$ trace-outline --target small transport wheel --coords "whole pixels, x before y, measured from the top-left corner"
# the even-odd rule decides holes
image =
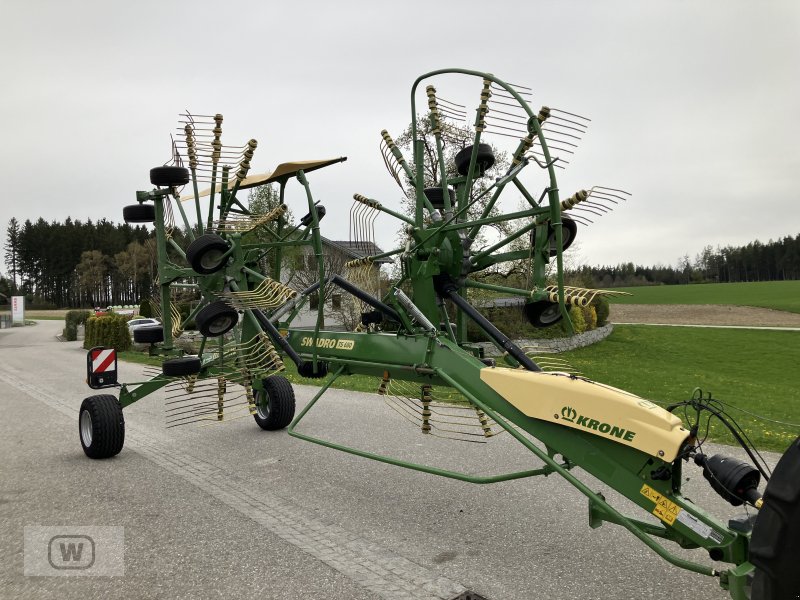
[[[202,308],[196,316],[195,320],[198,331],[203,335],[207,337],[217,337],[222,335],[231,330],[238,323],[238,312],[222,301],[215,301]]]
[[[201,274],[210,274],[220,270],[225,266],[225,260],[222,260],[222,256],[229,250],[230,246],[224,239],[217,235],[213,234],[205,234],[195,239],[188,247],[186,253],[187,260],[194,271]]]
[[[84,452],[89,458],[96,459],[108,458],[119,453],[124,445],[125,431],[125,426],[122,408],[116,397],[112,395],[96,395],[85,398],[81,405],[79,413],[79,436]]]
[[[150,169],[150,180],[153,185],[164,187],[182,186],[188,183],[190,179],[190,175],[187,168],[175,166],[161,166]]]
[[[567,250],[573,242],[577,234],[577,223],[572,219],[562,216],[562,241],[563,251]],[[557,255],[555,232],[552,225],[548,225],[549,256],[553,257]],[[531,232],[531,246],[535,247],[535,228]]]
[[[551,302],[546,300],[543,300],[525,304],[523,309],[526,317],[530,324],[538,328],[545,328],[553,325],[560,321],[563,317],[560,311],[558,303]]]
[[[800,502],[800,436],[789,447],[777,464],[764,491],[763,504],[755,521],[750,542],[749,559],[756,569],[751,592],[750,600],[786,600],[800,597]]]
[[[293,389],[289,381],[283,376],[274,375],[263,380],[264,389],[255,391],[256,412],[253,418],[262,429],[271,431],[283,429],[291,423],[295,412],[295,397]]]
[[[201,369],[201,359],[197,356],[184,356],[179,358],[167,359],[162,364],[162,373],[166,376],[184,376],[193,375],[199,373]]]
[[[490,144],[479,143],[475,166],[477,170],[477,175],[481,176],[495,164],[495,158]],[[466,176],[468,170],[472,152],[474,145],[469,145],[457,153],[454,160],[457,170],[461,176]]]
[[[126,223],[151,223],[155,221],[155,207],[151,204],[139,203],[141,204],[130,205],[123,208],[123,218]]]
[[[150,326],[143,326],[133,330],[133,340],[137,343],[159,343],[164,341],[164,335],[163,326],[159,325],[154,325]]]

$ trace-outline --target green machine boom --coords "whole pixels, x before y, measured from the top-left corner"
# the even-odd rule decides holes
[[[350,232],[360,253],[338,273],[329,266],[319,225],[326,209],[315,201],[307,174],[345,160],[341,158],[283,163],[270,173],[251,175],[250,164],[257,146],[254,139],[239,148],[222,144],[222,116],[184,115],[170,164],[151,169],[152,191],[137,192],[137,203],[124,209],[126,222],[155,224],[159,269],[155,304],[162,324],[134,330],[134,338],[164,360],[146,381],[122,383],[118,396],[92,395],[81,405],[80,439],[87,456],[104,459],[121,451],[124,437],[123,409],[154,391],[166,388],[168,425],[251,416],[263,429],[287,429],[292,436],[370,459],[478,484],[557,473],[587,497],[591,528],[607,522],[622,526],[657,554],[677,567],[716,578],[735,600],[779,600],[798,597],[800,553],[800,438],[791,445],[772,473],[754,457],[754,465],[728,457],[706,456],[696,437],[700,414],[729,423],[711,399],[698,395],[664,409],[653,402],[585,378],[549,358],[536,358],[515,344],[468,301],[472,290],[518,297],[529,323],[542,328],[561,322],[571,331],[570,310],[609,292],[564,286],[563,253],[589,215],[600,215],[628,197],[626,191],[598,186],[562,198],[556,176],[589,124],[586,118],[548,106],[531,109],[528,88],[504,82],[492,74],[453,68],[419,76],[411,88],[411,128],[402,143],[381,131],[381,151],[387,168],[407,198],[408,215],[355,193]],[[466,439],[471,435],[484,440],[505,431],[544,463],[539,468],[484,478],[347,447],[303,433],[297,426],[336,379],[356,374],[375,376],[376,391],[427,434]],[[721,522],[681,494],[682,472],[694,461],[714,489],[734,506],[746,504],[757,509],[756,516]],[[361,319],[353,331],[329,331],[323,327],[325,306],[332,287],[346,295]],[[573,473],[574,466],[591,474],[658,520],[645,521],[625,515]],[[287,359],[295,363],[301,375],[322,380],[320,391],[296,417],[292,387],[280,374]],[[398,248],[383,252],[368,238],[379,213],[400,221],[403,239]],[[270,184],[277,187],[272,207],[255,213],[239,199],[242,191]],[[473,90],[477,106],[473,117],[463,105],[438,95],[439,80]],[[284,267],[290,257],[299,258],[314,272],[313,283],[299,290],[291,286]],[[521,265],[528,278],[524,288],[481,276],[506,264]],[[305,217],[291,224],[285,203],[288,186],[298,184]],[[192,321],[202,336],[195,354],[182,351],[176,340]],[[484,347],[468,343],[467,327],[479,330],[500,354],[497,359],[484,356]],[[392,285],[380,284],[380,263],[391,258],[398,261],[400,277]],[[181,317],[173,300],[179,291],[198,300],[190,315]],[[715,566],[684,558],[669,546],[706,551]],[[672,411],[680,405],[697,412],[698,423],[685,425]],[[188,244],[185,248],[173,236],[176,212],[182,220]],[[514,140],[508,152],[500,155],[487,139]],[[316,303],[315,321],[303,327],[296,322]],[[500,203],[507,192],[523,202],[513,210]],[[542,192],[530,193],[528,176],[543,178]],[[762,475],[768,482],[763,494],[758,489]]]

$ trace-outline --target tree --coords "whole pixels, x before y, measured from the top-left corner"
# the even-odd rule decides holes
[[[11,278],[12,288],[16,290],[17,284],[19,244],[19,239],[20,233],[19,224],[16,218],[12,217],[8,223],[7,232],[7,240],[4,246],[5,254],[5,264]]]
[[[471,126],[454,124],[445,119],[441,119],[440,124],[445,166],[448,179],[459,176],[456,170],[454,158],[457,153],[474,142],[474,130]],[[422,140],[424,149],[424,187],[436,187],[441,185],[436,139],[432,131],[430,117],[417,117],[417,136]],[[486,171],[484,177],[476,178],[470,192],[470,200],[473,200],[482,194],[497,177],[505,173],[509,167],[508,154],[497,150],[493,145],[492,149],[495,157],[495,164]],[[412,127],[410,123],[405,131],[396,138],[395,143],[403,151],[411,170],[415,172],[412,132]],[[414,213],[416,199],[413,182],[407,180],[404,189],[406,196],[403,202],[403,208],[409,215]],[[488,194],[472,206],[467,213],[467,218],[478,218],[490,198]],[[502,223],[494,226],[498,231],[507,232],[506,224]],[[496,205],[490,214],[491,217],[499,213],[499,209]]]
[[[135,241],[130,243],[124,251],[115,254],[114,259],[117,269],[122,276],[125,292],[125,303],[139,302],[147,292],[142,288],[150,271],[151,251],[143,244]]]
[[[270,184],[259,186],[251,189],[248,196],[248,208],[252,215],[265,215],[281,206],[280,193]],[[286,211],[280,219],[262,225],[244,236],[244,243],[254,243],[274,241],[282,232],[286,231],[286,225],[295,221],[291,212],[287,207]],[[274,270],[274,261],[277,250],[273,249],[260,260],[262,269],[265,274],[272,274]],[[282,262],[286,261],[287,257],[293,256],[295,252],[284,248],[281,253]]]
[[[87,299],[93,304],[97,305],[107,300],[106,287],[106,281],[109,268],[109,259],[98,250],[91,250],[82,253],[80,262],[77,266],[77,271],[81,288]]]

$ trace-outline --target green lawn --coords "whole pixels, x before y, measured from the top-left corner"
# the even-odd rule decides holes
[[[612,335],[602,343],[559,355],[588,377],[663,404],[689,399],[695,386],[729,404],[770,419],[796,424],[800,423],[800,333],[780,331],[633,326],[617,326]],[[800,432],[800,427],[759,420],[734,408],[728,408],[730,413],[746,431],[758,448],[782,452]],[[375,393],[379,384],[378,378],[357,375],[339,378],[333,387]],[[287,360],[284,375],[293,383],[320,386],[321,381],[298,377],[294,364]],[[161,361],[136,352],[122,352],[119,359],[159,366]],[[717,423],[712,426],[710,439],[733,444],[733,438]]]
[[[800,332],[633,326],[617,326],[611,336],[602,343],[559,355],[588,377],[631,392],[660,403],[670,403],[688,399],[696,386],[729,404],[771,419],[798,424],[800,420]],[[782,451],[800,434],[800,426],[791,426],[760,420],[730,407],[730,412],[759,448]],[[715,423],[711,431],[711,438],[732,444],[734,439]]]
[[[800,281],[787,281],[735,283],[648,286],[619,288],[614,288],[634,295],[610,298],[611,303],[639,304],[725,304],[761,307],[800,313]]]

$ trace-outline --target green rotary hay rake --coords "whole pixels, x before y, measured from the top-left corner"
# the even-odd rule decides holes
[[[345,160],[341,158],[285,163],[266,174],[250,175],[256,141],[237,147],[222,144],[222,116],[184,115],[170,164],[151,169],[152,191],[137,192],[137,204],[124,208],[125,221],[155,224],[159,268],[157,304],[162,325],[134,330],[135,341],[150,344],[150,353],[164,361],[146,381],[121,384],[118,398],[107,394],[88,397],[80,408],[80,440],[88,457],[105,458],[119,453],[124,441],[124,408],[151,393],[164,388],[168,424],[213,423],[251,415],[264,430],[284,429],[295,437],[374,460],[479,484],[557,473],[588,498],[590,527],[607,522],[622,526],[662,558],[680,568],[712,577],[736,600],[783,600],[800,595],[800,438],[793,443],[771,473],[722,406],[701,393],[667,408],[583,377],[551,357],[536,357],[518,347],[467,300],[471,289],[520,297],[532,325],[545,328],[561,321],[570,329],[569,310],[608,292],[564,286],[562,255],[582,225],[628,198],[626,191],[598,186],[562,198],[556,177],[588,128],[588,119],[553,107],[530,108],[530,89],[505,82],[488,73],[446,68],[423,75],[412,84],[410,144],[399,144],[384,130],[379,145],[388,170],[408,198],[409,214],[396,211],[365,195],[354,194],[350,237],[365,251],[340,274],[327,269],[319,223],[326,211],[314,198],[307,174]],[[337,444],[302,433],[296,427],[336,379],[354,374],[375,376],[377,395],[427,435],[483,442],[505,432],[540,459],[542,467],[484,478],[409,462]],[[747,505],[756,510],[724,524],[681,494],[682,474],[694,461],[715,491],[735,506]],[[754,464],[718,455],[707,456],[698,437],[702,419],[714,418],[727,425],[750,455]],[[348,295],[361,317],[355,331],[332,331],[322,328],[327,290],[333,285]],[[648,521],[625,516],[572,472],[578,466],[656,518]],[[295,363],[301,375],[322,380],[320,391],[296,418],[293,388],[281,374],[286,359]],[[283,267],[289,252],[309,254],[317,276],[314,284],[299,290],[288,286]],[[374,251],[374,221],[382,213],[401,222],[403,241],[397,249]],[[270,210],[254,215],[239,198],[242,191],[268,184],[277,185],[279,202]],[[525,288],[490,283],[481,274],[505,264],[523,265],[528,278]],[[89,355],[89,384],[96,388],[118,385],[112,373],[100,374],[104,348]],[[440,95],[433,83],[471,91],[478,104],[473,117],[462,104]],[[376,282],[378,262],[390,258],[399,262],[401,278],[386,291]],[[195,355],[179,350],[175,339],[193,321],[202,337]],[[482,348],[467,341],[467,326],[477,327],[499,351],[499,359],[485,358]],[[201,301],[182,319],[172,299],[178,289],[191,290]],[[295,224],[287,219],[287,190],[298,191],[305,215]],[[313,298],[317,305],[315,326],[297,327],[292,324]],[[676,555],[668,545],[706,552],[712,566]],[[190,241],[184,248],[173,238],[176,212]],[[486,140],[511,141],[505,160]],[[698,416],[687,424],[672,412],[680,406]],[[509,191],[524,204],[514,209],[503,197]],[[768,482],[763,493],[758,490],[762,476]],[[194,220],[184,207],[194,207]]]

